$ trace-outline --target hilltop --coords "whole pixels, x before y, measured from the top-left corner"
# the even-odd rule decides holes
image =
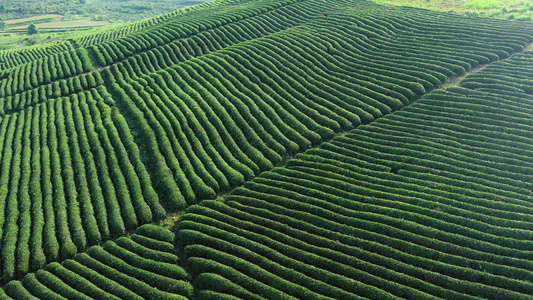
[[[434,299],[529,299],[533,295],[532,234],[532,93],[533,23],[462,16],[408,7],[387,7],[360,0],[217,0],[150,19],[40,47],[0,52],[0,280],[0,299],[52,298],[57,299],[359,299]]]

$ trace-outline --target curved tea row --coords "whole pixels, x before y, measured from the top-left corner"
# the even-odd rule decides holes
[[[188,209],[179,225],[178,238],[186,253],[188,267],[199,286],[199,294],[208,298],[220,295],[251,299],[274,298],[314,298],[362,297],[380,299],[388,298],[503,299],[529,299],[533,294],[533,265],[529,259],[533,250],[533,211],[530,206],[533,171],[530,126],[533,122],[532,99],[528,94],[510,95],[503,91],[501,95],[464,88],[451,88],[430,93],[409,107],[351,131],[289,160],[286,167],[273,169],[236,189],[223,201],[205,201]],[[492,78],[491,70],[521,63],[512,59],[476,74],[473,78]],[[467,77],[464,83],[476,81]]]
[[[362,1],[230,1],[214,2],[205,8],[162,18],[132,34],[59,53],[3,71],[0,81],[0,161],[0,281],[20,280],[7,285],[11,297],[58,293],[67,298],[82,297],[78,286],[65,279],[60,262],[76,257],[97,256],[103,260],[121,237],[145,223],[157,222],[169,212],[180,212],[192,205],[181,222],[179,236],[200,297],[283,298],[368,298],[422,297],[468,298],[498,296],[518,299],[530,293],[530,210],[531,184],[528,84],[527,54],[494,64],[462,81],[462,87],[433,91],[449,79],[524,50],[533,40],[530,24],[479,19],[475,21],[452,15],[411,9],[381,7]],[[118,262],[111,271],[122,284],[123,272],[143,281],[144,273]],[[165,290],[154,298],[190,296]],[[109,281],[97,287],[82,282],[96,296]],[[153,292],[141,284],[141,298]],[[208,200],[230,193],[225,202]],[[506,67],[517,74],[514,78],[505,73]]]
[[[154,225],[146,225],[138,228],[134,234],[127,238],[123,237],[113,242],[109,241],[100,246],[91,247],[84,253],[75,256],[62,262],[49,264],[45,268],[26,276],[21,281],[11,281],[0,293],[0,298],[7,299],[13,298],[36,299],[42,298],[53,299],[186,299],[192,295],[193,289],[188,280],[188,273],[176,264],[180,260],[175,252],[174,244],[174,234],[168,230]]]
[[[0,70],[8,69],[40,59],[46,56],[57,54],[63,52],[72,50],[72,45],[68,42],[62,42],[44,46],[35,46],[21,49],[17,49],[2,51],[0,53]]]
[[[153,189],[147,172],[140,160],[137,147],[123,117],[108,106],[113,101],[105,89],[100,88],[73,95],[69,98],[59,98],[4,117],[0,123],[0,137],[2,165],[0,179],[0,194],[1,278],[5,281],[25,274],[31,270],[38,270],[48,262],[70,257],[90,245],[98,244],[107,239],[120,236],[142,224],[157,220],[165,214]]]
[[[145,159],[153,177],[158,178],[156,189],[163,197],[164,202],[178,209],[227,191],[281,163],[285,157],[298,153],[331,138],[337,133],[371,122],[404,106],[425,92],[442,84],[448,77],[511,54],[525,47],[531,36],[517,30],[515,42],[506,44],[494,37],[483,37],[491,48],[465,41],[453,48],[430,44],[435,38],[423,36],[423,32],[432,32],[434,37],[437,24],[414,24],[412,29],[419,30],[418,38],[426,38],[428,42],[419,46],[417,54],[408,58],[391,48],[388,41],[394,38],[399,40],[412,35],[401,18],[371,20],[341,15],[301,25],[236,45],[201,43],[202,47],[198,46],[202,38],[188,44],[191,48],[197,47],[201,56],[196,58],[180,46],[182,59],[170,59],[172,50],[135,61],[135,69],[127,60],[108,69],[103,74],[106,82],[114,84],[111,88],[118,107],[137,133],[136,137],[143,152],[151,153]],[[225,26],[215,28],[210,36],[213,41],[224,32]],[[368,26],[374,26],[381,35],[366,36]],[[175,66],[132,80],[138,76],[176,63]],[[251,35],[252,26],[244,21],[238,23],[243,31],[247,27]],[[408,43],[398,42],[397,48],[411,51]],[[396,32],[391,30],[393,24],[400,28]],[[429,55],[434,52],[439,52],[438,58]],[[349,27],[351,23],[360,24],[360,27]],[[501,39],[508,38],[502,31]]]

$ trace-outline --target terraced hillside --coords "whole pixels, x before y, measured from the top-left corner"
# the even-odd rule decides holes
[[[532,51],[495,64],[465,79],[461,87],[433,91],[408,107],[351,131],[289,160],[286,167],[273,169],[236,189],[223,201],[205,201],[200,205],[190,207],[182,218],[178,235],[179,246],[185,248],[189,269],[198,281],[201,295],[229,294],[244,298],[299,298],[304,299],[361,297],[383,299],[389,298],[502,299],[530,299],[533,293],[531,255],[533,249],[531,219],[531,184],[533,175],[531,150],[532,98],[530,92]]]
[[[174,234],[168,230],[154,225],[142,225],[128,238],[123,237],[114,241],[107,241],[101,246],[94,246],[70,259],[65,260],[60,264],[56,262],[49,264],[45,268],[24,277],[23,281],[12,281],[6,285],[5,291],[17,298],[31,299],[35,298],[64,299],[184,299],[192,295],[193,287],[187,282],[188,278],[187,272],[176,264],[179,259],[174,252]]]
[[[533,24],[469,18],[415,9],[383,7],[359,0],[333,1],[216,0],[197,7],[74,40],[48,48],[0,54],[6,68],[0,71],[0,250],[1,299],[50,298],[243,299],[394,298],[530,298],[533,294],[531,258],[531,126],[531,52],[523,52],[533,42]],[[180,213],[177,236],[148,224]],[[439,89],[451,79],[466,75],[458,86]]]

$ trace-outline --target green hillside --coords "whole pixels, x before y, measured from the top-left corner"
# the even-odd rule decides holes
[[[60,264],[56,262],[48,264],[45,268],[26,276],[20,281],[12,281],[5,286],[5,292],[16,298],[22,298],[27,299],[36,296],[40,298],[62,299],[185,299],[192,296],[193,288],[188,281],[188,273],[182,268],[177,265],[179,259],[174,250],[174,234],[166,229],[153,225],[145,225],[140,227],[128,238],[123,237],[114,241],[107,241],[101,246],[94,246],[70,259],[65,260]]]
[[[39,1],[31,0],[0,0],[0,20],[10,20],[31,17],[37,17],[51,13],[58,14],[70,19],[76,19],[82,17],[89,17],[94,19],[105,20],[136,21],[157,15],[167,13],[176,9],[206,2],[205,0],[158,0],[154,1],[142,0],[43,0]]]
[[[383,5],[394,6],[408,6],[456,13],[468,16],[477,16],[504,19],[526,21],[532,21],[533,15],[533,6],[531,1],[515,0],[509,0],[505,1],[499,0],[455,0],[451,1],[447,0],[371,0],[372,2]]]
[[[360,0],[331,1],[313,0],[217,0],[169,14],[45,46],[0,52],[0,283],[0,299],[359,299],[435,299],[530,299],[533,295],[533,225],[532,196],[533,52],[528,51],[533,39],[533,23],[467,17],[406,7],[387,7]],[[177,221],[174,233],[152,224],[166,224],[169,214]]]

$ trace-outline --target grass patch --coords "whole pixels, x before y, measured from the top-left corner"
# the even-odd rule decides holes
[[[533,5],[530,1],[516,0],[505,1],[501,0],[457,0],[453,1],[441,0],[372,0],[372,2],[383,5],[392,6],[407,6],[441,11],[452,12],[472,17],[473,16],[486,17],[502,19],[525,21],[532,21],[533,19],[531,12],[533,11]]]
[[[498,0],[468,0],[464,5],[465,8],[479,10],[495,9],[503,6],[503,2]]]
[[[183,212],[177,212],[179,213],[174,213],[168,214],[165,218],[160,221],[158,225],[174,232],[177,230],[178,223],[180,219]]]

